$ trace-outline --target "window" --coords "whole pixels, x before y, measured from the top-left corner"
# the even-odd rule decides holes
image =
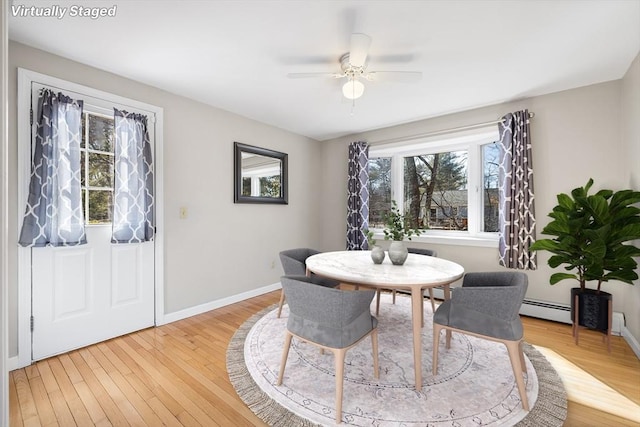
[[[83,208],[86,224],[107,224],[111,223],[113,200],[114,160],[114,118],[85,111],[83,115],[81,150],[81,179]]]
[[[482,168],[483,172],[482,181],[482,196],[483,202],[481,206],[482,210],[483,226],[482,230],[486,232],[499,232],[498,217],[499,202],[498,193],[498,179],[499,157],[498,143],[482,144]]]
[[[391,205],[391,163],[392,159],[390,157],[370,158],[369,165],[369,227],[373,229],[384,227],[384,212],[388,211]]]
[[[411,141],[370,147],[369,170],[369,227],[374,230],[384,228],[384,215],[390,208],[392,199],[402,206],[410,226],[423,230],[422,236],[412,239],[427,241],[431,238],[458,239],[468,238],[478,240],[497,241],[498,221],[498,166],[499,162],[498,131],[497,126],[438,138],[432,138],[419,141]]]
[[[467,205],[467,163],[468,153],[464,151],[451,151],[403,157],[404,171],[403,190],[404,198],[404,212],[411,228],[442,230],[467,230],[467,218],[458,215],[458,207]],[[435,208],[435,216],[426,214]]]

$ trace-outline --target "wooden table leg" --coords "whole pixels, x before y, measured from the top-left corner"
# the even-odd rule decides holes
[[[413,338],[414,361],[415,375],[415,387],[417,391],[421,391],[422,385],[422,376],[421,349],[421,319],[423,307],[422,300],[422,292],[420,288],[411,288],[412,312]]]

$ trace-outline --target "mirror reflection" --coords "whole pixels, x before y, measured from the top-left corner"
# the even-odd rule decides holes
[[[281,160],[252,153],[242,152],[242,195],[256,197],[281,197]]]

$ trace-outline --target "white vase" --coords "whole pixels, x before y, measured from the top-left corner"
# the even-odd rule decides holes
[[[392,241],[389,247],[388,253],[391,261],[394,265],[403,265],[406,260],[408,256],[408,251],[403,241]]]
[[[381,264],[384,260],[385,256],[385,252],[384,251],[381,247],[377,246],[373,246],[371,250],[371,257],[375,265],[376,264]]]

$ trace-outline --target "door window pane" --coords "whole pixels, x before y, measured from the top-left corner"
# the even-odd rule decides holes
[[[106,117],[86,112],[83,115],[83,131],[81,153],[81,183],[83,191],[83,208],[86,223],[91,225],[100,224],[107,224],[111,222],[113,199],[114,165],[114,148],[113,144],[114,138],[113,118]]]
[[[81,188],[87,187],[86,186],[86,175],[85,171],[86,167],[85,161],[86,163],[86,151],[81,149],[80,155],[80,159],[81,183]]]
[[[89,152],[88,157],[89,157],[88,170],[88,181],[90,187],[102,187],[113,188],[114,161],[114,155]]]
[[[113,152],[114,130],[114,119],[95,115],[89,115],[89,129],[88,136],[89,148],[95,150],[109,152]]]
[[[113,192],[110,190],[86,190],[82,194],[88,193],[88,207],[87,224],[106,224],[111,223],[113,202]],[[83,197],[83,201],[86,202],[86,197]]]

